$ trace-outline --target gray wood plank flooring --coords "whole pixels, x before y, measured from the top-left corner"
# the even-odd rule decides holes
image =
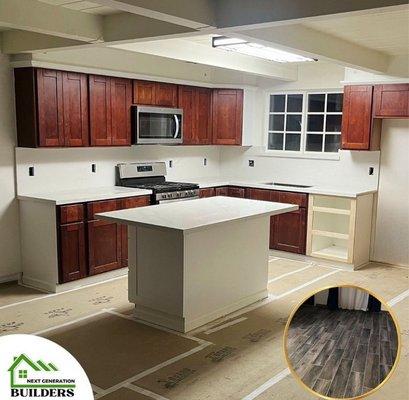
[[[359,396],[376,387],[385,379],[391,369],[397,355],[397,333],[393,321],[388,312],[369,312],[350,310],[341,310],[331,311],[324,307],[304,306],[298,310],[292,319],[288,333],[287,348],[291,365],[304,383],[315,391],[323,395],[336,398],[345,398]]]

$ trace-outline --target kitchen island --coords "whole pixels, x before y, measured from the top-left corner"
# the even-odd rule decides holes
[[[98,218],[105,219],[128,225],[129,273],[128,277],[129,289],[129,301],[135,304],[135,316],[140,319],[182,332],[186,332],[220,317],[267,297],[269,237],[270,216],[298,210],[297,205],[224,197],[215,197],[176,202],[135,209],[130,209],[97,214]]]

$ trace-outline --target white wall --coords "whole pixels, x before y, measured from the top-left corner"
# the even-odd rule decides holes
[[[18,193],[23,194],[77,188],[111,186],[115,184],[114,167],[118,162],[164,161],[167,162],[167,180],[184,179],[191,177],[207,177],[218,176],[220,171],[220,148],[215,146],[133,146],[124,148],[95,148],[37,149],[17,148],[16,153]],[[35,174],[32,178],[28,173],[29,166],[34,166]],[[96,163],[97,173],[91,173],[91,163]],[[169,160],[172,160],[173,167],[169,168]],[[208,159],[205,167],[204,158]]]
[[[12,71],[9,65],[9,60],[7,56],[0,53],[0,281],[4,278],[17,273],[20,271],[20,257],[19,234],[18,209],[18,203],[15,197],[14,154],[14,147],[16,143],[16,139],[14,115],[14,91],[12,83]]]
[[[409,266],[409,120],[383,120],[383,127],[381,137],[381,154],[377,217],[373,258],[378,261],[401,265]]]

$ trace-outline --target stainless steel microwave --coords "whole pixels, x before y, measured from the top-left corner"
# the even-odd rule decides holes
[[[133,119],[133,127],[134,143],[139,144],[179,144],[183,142],[183,133],[182,129],[183,117],[183,110],[181,109],[144,106],[132,106]]]

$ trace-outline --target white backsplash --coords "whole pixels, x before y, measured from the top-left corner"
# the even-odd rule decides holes
[[[167,180],[186,179],[190,177],[205,177],[220,176],[220,148],[216,146],[133,146],[124,148],[117,147],[103,148],[32,149],[24,148],[16,148],[16,157],[17,193],[23,194],[63,190],[77,188],[111,186],[115,184],[115,165],[120,162],[166,161],[167,165]],[[29,166],[34,166],[34,176],[29,176]],[[91,171],[91,163],[96,163],[96,174]],[[172,160],[172,168],[169,168],[169,160]],[[208,159],[205,167],[204,158]]]

